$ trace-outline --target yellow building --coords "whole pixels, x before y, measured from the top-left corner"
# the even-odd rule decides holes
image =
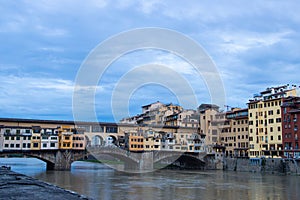
[[[73,144],[72,145],[72,149],[75,150],[84,150],[86,147],[86,142],[87,144],[86,138],[84,134],[84,130],[76,129],[76,130],[72,137],[73,137],[72,140]]]
[[[135,132],[130,132],[129,135],[129,151],[133,151],[137,152],[144,151],[144,139],[143,132],[139,130]]]
[[[39,126],[33,126],[32,129],[31,144],[31,150],[40,150],[41,148],[41,127]]]
[[[61,126],[59,129],[59,149],[72,149],[73,145],[73,135],[74,129],[69,126]]]
[[[281,110],[282,99],[291,96],[296,96],[297,92],[296,87],[287,85],[283,85],[283,86],[267,88],[266,90],[254,95],[254,99],[249,100],[248,107],[249,129],[249,137],[250,153],[250,157],[278,157],[282,156],[283,149],[282,145],[282,141]]]
[[[248,155],[249,142],[248,123],[248,109],[243,109],[235,108],[230,111],[226,113],[226,117],[229,121],[230,119],[231,130],[229,134],[225,135],[223,135],[221,140],[225,143],[226,149],[225,151],[226,155],[237,157],[247,157]]]

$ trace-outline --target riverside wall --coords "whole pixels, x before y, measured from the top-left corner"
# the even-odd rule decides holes
[[[248,172],[259,172],[283,174],[295,174],[300,175],[300,161],[298,160],[291,159],[273,158],[257,158],[253,159],[245,158],[223,158],[223,170],[231,171]]]
[[[205,169],[208,170],[222,170],[227,171],[250,172],[272,173],[276,174],[291,174],[300,175],[300,160],[291,159],[275,158],[236,158],[224,157],[220,155],[208,155],[205,159],[205,164],[206,162]]]

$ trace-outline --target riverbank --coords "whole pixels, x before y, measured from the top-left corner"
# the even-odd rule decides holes
[[[49,199],[54,200],[68,199],[69,200],[86,200],[91,199],[84,196],[71,191],[66,190],[58,187],[21,174],[14,172],[10,170],[5,167],[0,167],[0,199],[6,199],[4,200],[15,199],[20,200],[24,199],[47,200]]]

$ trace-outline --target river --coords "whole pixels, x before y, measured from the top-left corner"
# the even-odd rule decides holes
[[[170,199],[174,200],[205,199],[205,200],[214,199],[230,200],[237,199],[266,199],[275,200],[273,199],[295,200],[300,198],[300,176],[289,176],[242,172],[203,171],[167,170],[162,170],[144,174],[130,174],[116,171],[98,163],[78,162],[73,163],[71,171],[46,171],[46,164],[34,158],[0,158],[0,165],[10,165],[12,170],[79,193],[95,199],[120,199],[145,200],[150,199],[165,200]]]

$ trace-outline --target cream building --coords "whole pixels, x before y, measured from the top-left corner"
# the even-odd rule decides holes
[[[249,132],[250,157],[278,157],[282,156],[283,152],[282,140],[281,109],[282,99],[291,96],[297,96],[297,89],[295,86],[283,85],[283,86],[267,88],[265,91],[260,92],[260,94],[255,94],[253,99],[250,99],[248,104]]]
[[[199,133],[205,135],[205,145],[209,147],[210,146],[211,147],[217,143],[218,141],[218,133],[212,128],[212,124],[211,124],[215,119],[216,114],[219,113],[219,107],[215,105],[211,104],[202,104],[198,107],[198,111],[200,115],[200,124]]]
[[[226,119],[230,120],[231,131],[227,134],[223,134],[221,137],[221,141],[224,142],[226,149],[226,155],[237,157],[247,157],[248,155],[249,142],[248,123],[248,109],[243,109],[235,108],[230,111],[226,113]]]

